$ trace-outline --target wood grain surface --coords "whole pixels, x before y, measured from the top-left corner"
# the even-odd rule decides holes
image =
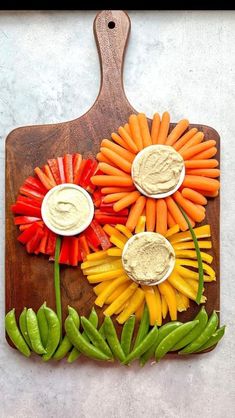
[[[16,240],[20,230],[14,225],[10,206],[15,202],[19,188],[26,177],[33,174],[34,167],[43,165],[48,158],[54,158],[69,153],[80,152],[85,157],[95,156],[99,148],[100,143],[103,138],[110,138],[111,132],[116,131],[120,125],[126,123],[130,114],[137,112],[127,100],[123,86],[123,65],[125,52],[130,30],[130,21],[128,15],[122,11],[103,11],[98,14],[94,22],[94,33],[100,58],[101,74],[101,84],[98,96],[94,104],[89,111],[77,119],[63,123],[21,127],[14,130],[9,134],[6,140],[6,246],[5,257],[5,278],[6,312],[15,306],[17,318],[24,306],[31,307],[36,310],[45,300],[50,307],[55,308],[55,302],[53,280],[53,263],[43,256],[28,255],[24,247]],[[91,286],[83,276],[79,268],[61,266],[61,285],[63,312],[63,317],[66,317],[68,304],[76,308],[80,314],[88,315],[91,308],[94,303],[95,296]],[[213,248],[211,252],[214,258],[212,266],[217,274],[217,282],[205,283],[205,294],[207,298],[206,308],[209,314],[215,309],[220,310],[220,260],[219,237],[220,201],[218,197],[210,200],[207,206],[207,218],[203,223],[211,224]],[[190,128],[195,127],[204,132],[206,139],[213,139],[217,141],[218,154],[215,158],[219,158],[220,139],[218,134],[213,128],[198,124],[191,124]],[[185,312],[179,314],[179,320],[185,321],[193,318],[200,308],[191,300],[189,309]],[[99,309],[100,322],[103,314]],[[121,328],[116,324],[119,333]],[[171,124],[171,130],[176,124]]]

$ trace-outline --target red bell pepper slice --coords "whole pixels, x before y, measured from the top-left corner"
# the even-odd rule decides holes
[[[43,203],[39,201],[25,196],[19,195],[17,198],[17,202],[15,203],[21,202],[37,207],[41,208],[41,204]]]
[[[89,247],[85,236],[83,235],[82,235],[78,238],[79,242],[79,246],[81,254],[82,260],[84,261],[89,253],[90,253]]]
[[[44,234],[43,229],[40,227],[38,227],[33,236],[26,244],[26,249],[28,253],[33,253],[38,247]]]
[[[72,154],[65,154],[64,159],[64,167],[65,177],[66,183],[73,183],[73,158]]]
[[[25,180],[25,181],[23,185],[29,187],[29,188],[37,191],[43,195],[45,195],[47,193],[47,189],[45,188],[41,182],[41,181],[34,177],[30,176]]]
[[[98,236],[95,232],[93,228],[90,225],[84,232],[84,234],[88,242],[89,246],[93,249],[93,248],[97,248],[101,245],[100,240]]]
[[[26,216],[18,216],[14,217],[14,224],[17,225],[21,225],[33,223],[41,220],[39,219],[41,218]]]
[[[23,244],[25,244],[32,239],[36,232],[38,228],[43,229],[36,223],[33,224],[21,234],[17,237],[17,240]]]
[[[97,163],[95,160],[89,159],[85,161],[87,162],[86,163],[85,166],[83,170],[82,176],[80,181],[80,185],[85,188],[87,187],[90,181],[90,178],[93,174],[97,167]]]
[[[80,183],[81,178],[83,173],[84,168],[86,164],[86,161],[88,160],[82,160],[79,168],[74,178],[74,184],[75,184],[79,185]]]
[[[61,184],[60,173],[59,174],[58,164],[56,159],[50,159],[47,161],[51,171],[54,179],[56,183],[57,184]]]
[[[105,250],[111,247],[112,244],[111,244],[107,235],[101,226],[93,218],[93,220],[90,225],[90,226],[94,232],[98,239],[103,250]]]
[[[18,214],[29,216],[37,217],[41,218],[41,209],[37,207],[27,204],[23,202],[19,202],[11,206],[11,209],[13,213]]]
[[[58,167],[60,178],[60,185],[62,182],[62,184],[66,182],[65,178],[64,165],[63,161],[63,157],[58,157],[57,159]]]
[[[47,229],[45,229],[44,234],[41,240],[40,244],[38,248],[38,253],[41,253],[46,254],[47,243],[48,241],[49,234],[49,230]]]
[[[21,225],[20,224],[19,229],[22,233],[24,231],[33,225],[33,223],[29,223],[31,224],[27,224]]]
[[[113,207],[113,203],[107,203],[109,204],[103,203],[101,201],[101,204],[99,208],[99,211],[96,212],[98,212],[106,214],[109,214],[121,216],[128,216],[128,209],[126,208],[123,209],[118,212],[114,211]]]
[[[52,186],[56,186],[56,183],[50,168],[48,164],[46,164],[43,166],[43,170],[46,175],[49,178],[50,182],[54,185]]]
[[[94,205],[98,208],[99,207],[100,207],[101,202],[103,194],[102,196],[102,194],[100,190],[98,189],[99,190],[95,190],[93,193],[92,197]]]
[[[79,242],[77,237],[71,237],[70,240],[70,244],[69,242],[70,247],[69,262],[69,264],[73,266],[77,266],[78,262],[79,254]]]
[[[75,183],[75,179],[80,167],[82,161],[82,157],[81,154],[77,153],[75,154],[73,154],[73,183]]]
[[[70,248],[70,242],[71,238],[69,237],[63,237],[60,254],[59,261],[60,264],[69,264]]]
[[[26,185],[22,185],[19,190],[21,194],[26,196],[32,199],[36,200],[41,203],[45,195],[45,193],[42,194],[42,193],[38,191],[33,189],[30,187]]]
[[[48,239],[46,249],[46,254],[53,256],[54,256],[55,252],[56,240],[56,234],[53,232],[49,230],[48,231]]]
[[[121,224],[126,224],[127,220],[127,217],[121,216],[110,215],[110,216],[106,214],[98,213],[95,212],[95,218],[99,224],[103,225],[107,223],[108,224],[114,225],[118,223]]]

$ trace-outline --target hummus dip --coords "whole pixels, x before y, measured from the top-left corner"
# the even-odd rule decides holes
[[[122,260],[123,266],[128,276],[137,283],[145,285],[154,285],[163,279],[165,280],[171,273],[174,267],[175,261],[175,256],[174,251],[171,245],[167,240],[167,239],[160,234],[152,232],[144,232],[135,235],[127,241],[123,251]]]
[[[146,195],[154,197],[160,194],[169,192],[173,190],[175,193],[175,189],[180,180],[182,171],[184,168],[184,161],[181,155],[170,146],[164,145],[153,145],[145,148],[137,155],[133,163],[132,170],[132,174],[133,180],[137,187],[139,186]]]
[[[63,233],[80,229],[84,224],[86,228],[87,220],[90,216],[91,210],[90,205],[88,199],[85,194],[73,185],[65,184],[65,185],[56,187],[50,190],[45,206],[44,210],[44,214],[45,222],[49,228],[51,227],[55,228],[60,231],[63,236]]]

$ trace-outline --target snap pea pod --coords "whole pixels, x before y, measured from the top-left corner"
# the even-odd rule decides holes
[[[157,347],[155,353],[155,357],[157,361],[164,357],[167,352],[171,351],[172,347],[181,339],[191,331],[199,322],[198,320],[193,320],[195,321],[190,321],[183,324],[177,328],[165,337],[160,343]]]
[[[135,349],[145,337],[148,333],[149,329],[149,313],[148,309],[147,304],[145,304],[143,314],[140,323],[139,327],[135,341],[133,349]]]
[[[38,326],[39,328],[41,339],[43,346],[46,347],[48,336],[48,326],[44,310],[45,305],[46,307],[46,302],[44,302],[38,310],[37,313]]]
[[[180,326],[182,323],[178,321],[172,321],[174,322],[167,323],[160,327],[159,330],[157,338],[155,342],[140,358],[140,365],[143,366],[145,365],[148,360],[154,356],[155,352],[157,347],[164,338],[171,332]]]
[[[148,350],[154,343],[155,342],[158,335],[158,327],[155,325],[151,330],[139,344],[139,345],[134,348],[131,353],[127,356],[125,361],[124,364],[127,364],[134,360],[138,358]]]
[[[27,309],[25,306],[24,308],[20,315],[19,320],[19,324],[20,330],[25,341],[29,347],[31,350],[32,348],[31,343],[29,338],[27,329],[26,318]]]
[[[110,348],[115,358],[121,361],[122,362],[124,362],[126,358],[117,336],[116,330],[113,323],[111,318],[107,316],[106,316],[104,320],[105,332],[106,338]]]
[[[110,358],[113,358],[112,353],[109,347],[97,329],[92,325],[90,321],[83,316],[82,315],[81,320],[83,328],[89,339],[93,344],[96,347]]]
[[[5,327],[7,334],[16,347],[24,356],[28,357],[30,356],[31,352],[22,335],[17,325],[17,324],[15,316],[15,308],[14,308],[6,314],[5,319]]]
[[[215,345],[220,341],[223,336],[224,335],[226,326],[225,325],[223,326],[215,331],[215,332],[205,344],[199,348],[196,352],[199,352],[207,349]]]
[[[99,329],[99,333],[101,334],[104,339],[105,341],[106,339],[105,330],[105,326],[104,322],[103,322]]]
[[[47,352],[46,351],[42,344],[39,328],[36,314],[35,313],[32,308],[27,309],[26,317],[26,321],[28,333],[32,347],[33,351],[38,354],[44,354]]]
[[[60,341],[61,335],[61,331],[60,322],[58,317],[56,313],[51,309],[47,307],[44,307],[46,317],[48,325],[49,332],[48,333],[48,338],[47,343],[45,348],[46,352],[42,357],[44,361],[48,361],[53,355]]]
[[[122,330],[121,337],[121,346],[125,355],[127,356],[129,354],[131,347],[131,343],[135,325],[135,315],[133,315],[129,317],[129,318],[125,323]]]
[[[171,351],[175,351],[179,350],[184,347],[185,347],[193,341],[199,336],[200,336],[202,332],[205,328],[207,324],[208,320],[208,316],[204,306],[203,306],[199,312],[194,319],[199,321],[198,325],[196,326],[182,339],[171,349]]]
[[[218,316],[217,314],[214,310],[205,328],[201,334],[192,342],[182,350],[177,353],[181,355],[188,354],[189,354],[194,352],[204,345],[210,338],[215,331],[216,331],[218,324]]]
[[[68,336],[68,337],[73,345],[81,352],[88,357],[98,360],[109,360],[109,357],[98,349],[98,348],[94,346],[88,342],[86,340],[79,331],[76,327],[73,320],[70,316],[68,316],[65,321],[65,329]]]
[[[81,354],[77,348],[75,347],[74,346],[68,357],[67,361],[70,363],[76,361]],[[96,312],[94,307],[93,307],[88,318],[91,323],[97,328],[98,324],[98,316]],[[89,342],[89,339],[86,334],[84,330],[82,334],[82,335],[84,339],[86,339],[87,342]]]
[[[65,357],[72,347],[72,344],[68,338],[69,337],[65,334],[64,338],[63,339],[53,356],[53,359],[58,360],[60,360]],[[78,314],[76,310],[73,308],[69,306],[68,305],[68,310],[69,314],[73,319],[76,327],[79,328],[80,324],[80,319]]]

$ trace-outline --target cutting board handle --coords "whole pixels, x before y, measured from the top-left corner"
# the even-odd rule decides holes
[[[115,10],[113,11],[106,10],[98,13],[94,21],[94,33],[99,54],[101,70],[101,81],[100,90],[98,98],[99,101],[105,98],[106,102],[118,100],[125,100],[128,104],[130,106],[125,94],[123,84],[123,67],[125,51],[130,31],[130,27],[131,25],[129,17],[124,11]]]

